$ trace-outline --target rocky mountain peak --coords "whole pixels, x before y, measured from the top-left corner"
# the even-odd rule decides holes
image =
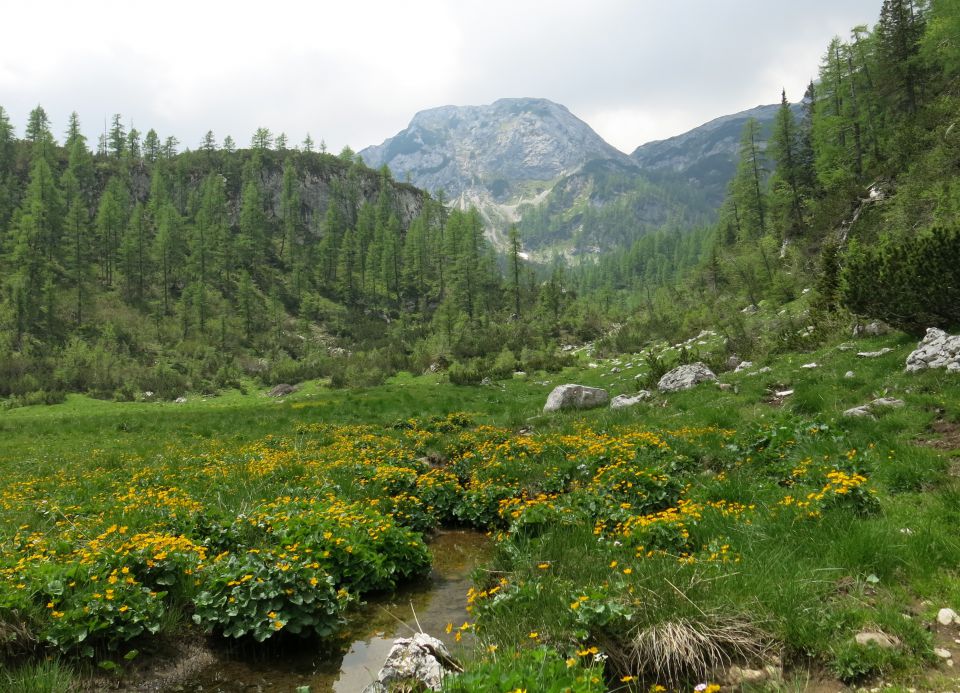
[[[359,153],[369,166],[378,167],[386,164],[398,179],[409,178],[414,184],[434,192],[443,189],[449,197],[457,198],[466,192],[475,194],[484,191],[495,201],[505,202],[525,192],[527,183],[552,181],[594,159],[613,159],[632,165],[628,156],[608,144],[584,122],[562,105],[541,98],[502,98],[491,104],[478,106],[441,106],[416,113],[406,129],[379,145],[366,148]]]

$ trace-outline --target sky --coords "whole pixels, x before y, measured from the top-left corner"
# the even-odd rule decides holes
[[[120,113],[126,126],[176,136],[183,147],[196,148],[208,129],[221,141],[228,133],[242,147],[259,126],[286,133],[291,144],[299,144],[307,133],[336,153],[347,145],[358,151],[402,131],[417,111],[441,105],[480,105],[505,97],[544,97],[563,104],[615,146],[628,153],[642,143],[679,134],[718,116],[777,101],[782,87],[793,101],[800,98],[832,36],[847,37],[852,26],[876,23],[881,0],[482,0],[342,0],[338,2],[174,0],[147,3],[135,0],[36,0],[5,3],[0,48],[0,101],[21,136],[30,109],[42,104],[58,137],[65,131],[69,112],[76,111],[93,144],[112,114]]]

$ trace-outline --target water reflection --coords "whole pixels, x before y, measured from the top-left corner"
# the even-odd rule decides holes
[[[489,544],[485,536],[476,531],[442,531],[429,545],[433,554],[433,569],[428,579],[381,599],[369,598],[368,603],[351,621],[351,627],[345,634],[345,653],[341,656],[313,651],[268,653],[259,655],[218,653],[217,661],[180,690],[231,693],[251,693],[257,691],[296,691],[298,687],[309,686],[310,693],[358,693],[375,678],[387,655],[394,638],[410,635],[420,629],[446,642],[449,647],[454,648],[453,636],[445,633],[447,623],[458,625],[467,619],[465,595],[471,585],[470,572],[485,559]]]

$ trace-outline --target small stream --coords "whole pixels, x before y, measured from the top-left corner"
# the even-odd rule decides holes
[[[174,690],[196,693],[256,693],[262,691],[291,692],[308,685],[310,693],[358,693],[375,678],[388,653],[394,638],[407,636],[419,629],[444,641],[453,650],[453,636],[445,633],[447,623],[458,625],[467,620],[466,591],[472,586],[471,571],[489,555],[489,540],[477,531],[446,530],[438,534],[429,544],[434,559],[432,572],[425,580],[382,598],[368,597],[367,605],[351,618],[343,639],[350,645],[342,656],[314,651],[273,652],[260,655],[217,653],[214,662]]]

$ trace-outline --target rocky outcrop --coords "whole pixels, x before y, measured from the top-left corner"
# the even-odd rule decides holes
[[[702,382],[717,380],[717,376],[702,362],[698,362],[690,364],[681,365],[665,374],[658,383],[658,389],[662,392],[667,393],[690,389]]]
[[[944,368],[950,372],[960,372],[960,335],[949,335],[942,330],[935,328],[929,328],[917,348],[906,358],[906,372],[914,372],[931,368]]]
[[[653,395],[647,390],[642,390],[634,395],[618,395],[611,400],[610,407],[612,409],[618,409],[631,407],[650,399]]]
[[[488,105],[474,106],[445,106],[422,111],[415,115],[407,128],[381,144],[360,150],[360,156],[374,169],[387,165],[399,180],[408,176],[414,184],[432,191],[443,190],[453,199],[481,185],[493,200],[506,201],[516,184],[526,181],[551,181],[595,159],[617,160],[629,167],[635,167],[630,158],[607,143],[585,123],[563,106],[545,99],[527,98],[505,98]]]
[[[417,633],[411,638],[399,638],[395,640],[386,660],[375,681],[364,689],[362,693],[385,693],[402,690],[437,690],[441,688],[443,678],[449,671],[457,669],[455,662],[443,642],[424,633]]]
[[[545,413],[567,409],[583,409],[601,406],[607,403],[610,397],[606,390],[577,384],[565,384],[556,387],[549,395],[543,410]]]

